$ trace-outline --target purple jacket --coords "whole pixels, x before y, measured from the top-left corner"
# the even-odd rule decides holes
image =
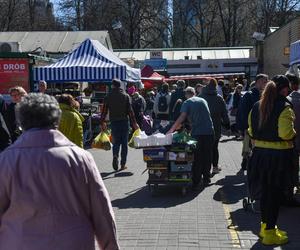
[[[61,133],[57,130],[31,130],[22,134],[16,142],[0,154],[0,250],[7,250],[95,250],[95,235],[101,249],[119,249],[113,212],[108,193],[91,154],[73,144]]]

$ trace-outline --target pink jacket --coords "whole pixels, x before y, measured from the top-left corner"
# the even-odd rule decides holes
[[[44,130],[31,130],[23,133],[15,143],[0,154],[0,250],[95,250],[95,235],[101,249],[119,249],[113,212],[109,196],[95,163],[90,153],[76,146],[57,130]]]

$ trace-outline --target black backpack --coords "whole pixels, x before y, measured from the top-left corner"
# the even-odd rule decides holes
[[[159,97],[158,104],[158,111],[161,112],[166,112],[168,109],[168,104],[166,95],[162,95]]]

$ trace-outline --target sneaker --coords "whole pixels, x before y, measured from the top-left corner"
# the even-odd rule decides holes
[[[119,157],[115,156],[114,155],[112,165],[114,170],[117,171],[118,169],[118,158]]]
[[[261,223],[261,228],[259,234],[259,236],[260,238],[264,238],[265,237],[266,223]],[[276,233],[281,235],[282,236],[287,236],[287,232],[279,229],[277,228],[279,227],[275,226]]]
[[[267,245],[283,245],[287,243],[288,243],[288,239],[287,235],[280,235],[277,231],[276,229],[269,229],[271,230],[266,230],[264,231],[265,235],[262,240],[262,244]]]

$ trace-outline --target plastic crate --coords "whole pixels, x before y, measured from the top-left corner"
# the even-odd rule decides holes
[[[194,154],[189,152],[174,152],[172,151],[167,153],[167,160],[172,161],[181,161],[190,162],[194,161]]]
[[[147,168],[150,169],[168,169],[169,163],[168,161],[148,161],[147,164]]]
[[[160,147],[158,148],[154,148],[144,149],[143,151],[143,155],[144,161],[162,161],[166,160],[166,152],[167,152],[165,148],[164,147]]]
[[[164,169],[149,169],[148,172],[149,176],[149,180],[150,182],[153,181],[168,181],[169,176],[168,173],[168,169],[166,168]]]
[[[178,162],[171,162],[170,165],[170,172],[190,172],[192,171],[192,167],[193,163],[189,162],[182,162],[184,163]]]

